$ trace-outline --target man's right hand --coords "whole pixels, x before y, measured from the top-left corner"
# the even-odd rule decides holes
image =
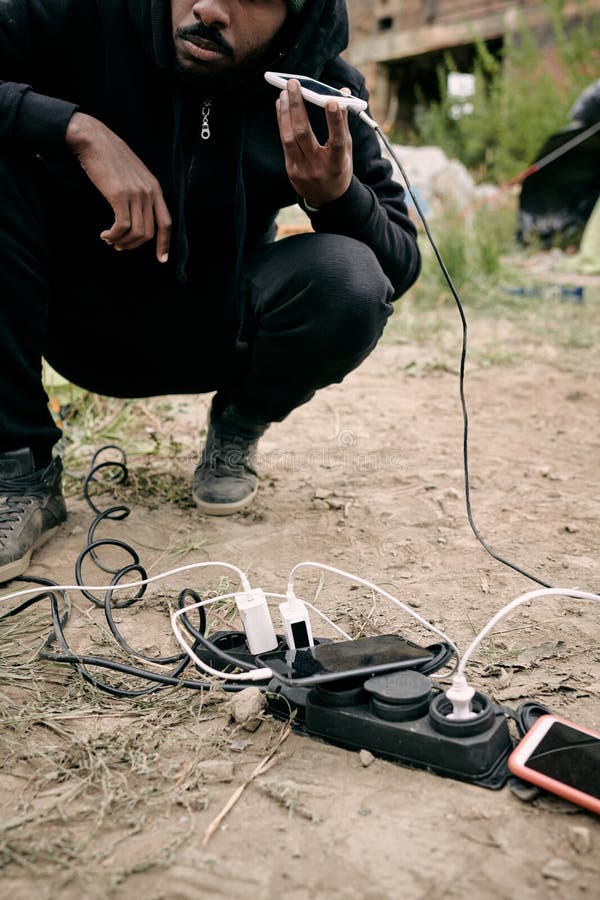
[[[66,130],[66,143],[78,160],[88,177],[110,204],[116,217],[111,228],[102,232],[100,238],[117,250],[132,250],[151,240],[156,233],[156,256],[162,264],[168,260],[171,226],[171,218],[158,181],[124,141],[97,119],[77,111],[72,117]]]

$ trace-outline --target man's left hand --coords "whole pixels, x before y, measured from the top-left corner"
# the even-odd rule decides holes
[[[298,81],[291,79],[276,102],[279,129],[284,151],[287,174],[293,187],[309,206],[318,208],[341,197],[349,187],[353,175],[352,140],[348,126],[348,113],[333,99],[326,104],[325,111],[329,131],[328,140],[323,146],[319,143],[311,127]]]

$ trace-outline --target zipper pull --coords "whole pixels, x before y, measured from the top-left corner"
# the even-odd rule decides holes
[[[209,120],[212,104],[212,100],[204,99],[201,114],[202,114],[201,137],[204,140],[208,140],[211,136]]]

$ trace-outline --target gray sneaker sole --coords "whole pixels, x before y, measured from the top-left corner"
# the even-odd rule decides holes
[[[31,548],[20,558],[4,565],[0,567],[0,584],[7,582],[25,573],[29,566],[32,554],[35,551],[45,544],[55,533],[58,529],[58,525],[43,532]]]
[[[232,515],[247,507],[253,502],[258,490],[258,484],[251,493],[239,501],[228,503],[207,502],[198,497],[193,492],[193,498],[197,508],[201,513],[210,516],[225,516]]]

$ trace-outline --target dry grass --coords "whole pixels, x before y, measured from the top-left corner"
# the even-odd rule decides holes
[[[54,895],[74,884],[83,897],[108,896],[132,872],[167,865],[177,847],[188,837],[193,815],[205,809],[210,799],[200,768],[203,761],[227,757],[237,732],[229,723],[229,695],[219,691],[203,692],[172,688],[134,700],[116,700],[85,684],[73,669],[37,659],[37,652],[49,628],[48,605],[44,603],[4,623],[0,632],[0,655],[3,665],[0,675],[0,797],[6,811],[0,826],[0,867],[8,878],[25,877],[31,886],[51,876]],[[82,641],[114,659],[120,656],[103,626],[95,621]],[[142,833],[159,836],[135,854],[135,863],[129,865],[118,848]],[[263,726],[262,742],[278,729],[270,722]],[[128,687],[130,680],[116,675],[106,679]],[[96,886],[101,875],[103,888]]]

